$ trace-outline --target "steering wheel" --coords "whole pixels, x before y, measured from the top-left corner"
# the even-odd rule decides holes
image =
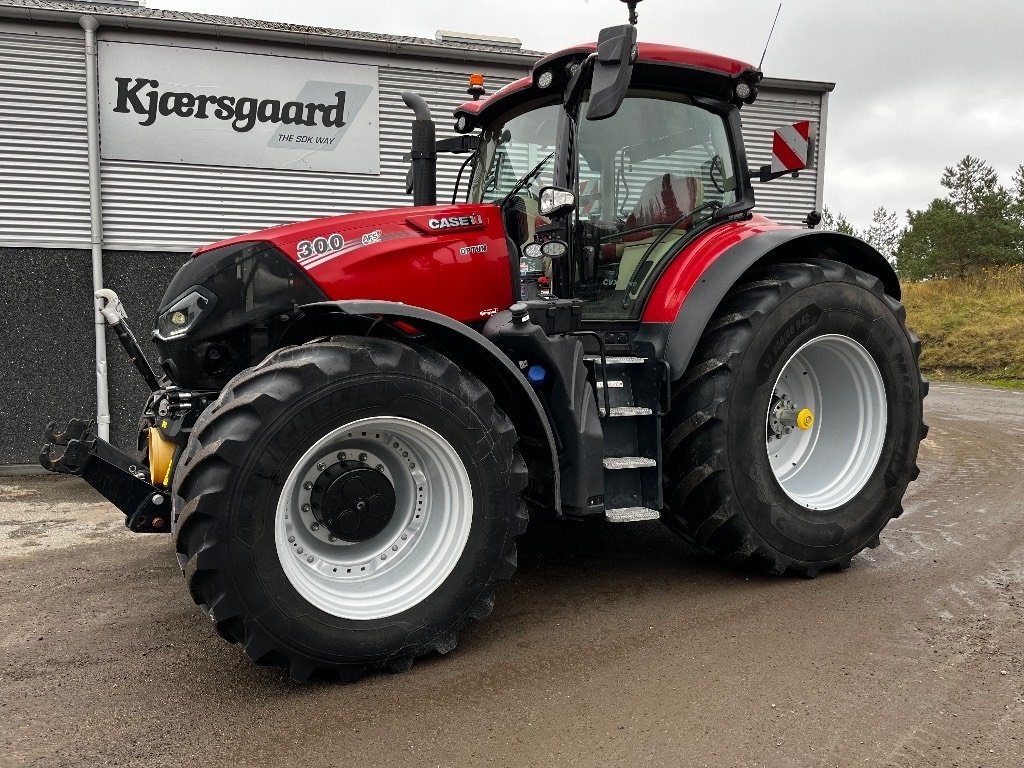
[[[721,193],[725,193],[724,182],[724,163],[721,155],[715,154],[710,160],[706,162],[707,168],[707,173],[710,181],[717,191]]]

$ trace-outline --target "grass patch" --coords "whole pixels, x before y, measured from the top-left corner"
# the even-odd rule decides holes
[[[903,302],[907,309],[909,326],[922,340],[921,368],[926,375],[937,380],[969,381],[1024,390],[1024,264],[1009,267],[979,271],[967,277],[907,283],[903,287]]]

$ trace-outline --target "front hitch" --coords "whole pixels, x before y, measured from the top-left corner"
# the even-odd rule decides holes
[[[147,481],[147,467],[99,437],[93,430],[93,423],[73,418],[62,430],[52,421],[44,432],[45,443],[40,454],[40,466],[51,472],[80,476],[125,514],[127,527],[133,532],[170,532],[171,508],[169,492]],[[96,292],[101,314],[114,331],[129,358],[154,393],[160,386],[157,377],[127,323],[127,316],[116,294],[107,288]]]
[[[169,492],[146,481],[146,468],[95,434],[92,423],[73,418],[64,429],[58,430],[56,423],[50,422],[44,433],[45,443],[40,454],[40,463],[44,469],[53,472],[80,476],[125,514],[127,527],[135,533],[165,533],[171,530],[171,504]]]

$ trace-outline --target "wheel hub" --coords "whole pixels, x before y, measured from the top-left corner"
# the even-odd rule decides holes
[[[769,411],[767,438],[769,442],[774,438],[780,438],[791,433],[794,427],[804,431],[808,430],[814,425],[814,413],[808,408],[802,408],[798,409],[787,395],[775,392],[772,397],[772,405]]]
[[[394,487],[383,473],[360,461],[344,460],[331,465],[314,482],[310,499],[312,512],[317,521],[342,541],[352,543],[365,541],[375,536],[385,529],[395,513],[396,499]]]

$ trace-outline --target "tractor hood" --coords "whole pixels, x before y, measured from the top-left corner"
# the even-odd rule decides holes
[[[154,334],[165,369],[178,386],[217,387],[236,372],[263,359],[304,304],[350,299],[395,301],[428,309],[465,323],[481,322],[513,302],[513,277],[499,208],[493,205],[465,204],[403,208],[346,215],[286,225],[226,240],[198,249],[169,283],[159,306]]]
[[[512,279],[500,208],[482,203],[401,208],[353,214],[281,226],[225,241],[196,251],[197,260],[214,250],[246,243],[269,243],[300,267],[330,300],[366,299],[398,301],[436,311],[463,322],[479,321],[491,309],[504,309],[512,303]]]

